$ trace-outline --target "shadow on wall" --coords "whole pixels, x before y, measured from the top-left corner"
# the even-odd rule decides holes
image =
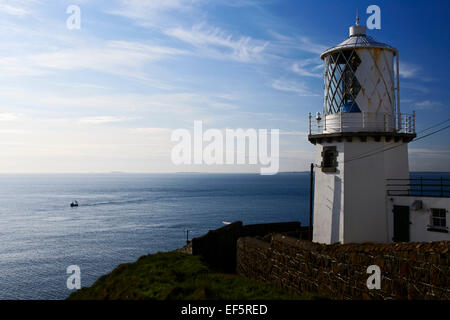
[[[217,270],[229,273],[236,273],[237,240],[241,237],[263,237],[272,233],[279,233],[300,239],[307,239],[308,235],[308,227],[301,227],[301,222],[271,223],[263,224],[245,225],[240,221],[238,221],[215,230],[211,230],[206,234],[200,237],[192,239],[192,255],[201,255],[210,266]]]
[[[342,179],[335,175],[334,180],[334,194],[332,212],[331,235],[331,243],[335,243],[340,241],[339,237],[340,233],[340,228],[341,200],[341,180]]]

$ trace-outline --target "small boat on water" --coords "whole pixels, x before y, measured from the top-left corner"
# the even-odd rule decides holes
[[[77,201],[73,201],[70,205],[72,207],[78,207],[78,202]]]

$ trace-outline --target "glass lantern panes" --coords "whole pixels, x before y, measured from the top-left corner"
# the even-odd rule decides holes
[[[356,102],[356,98],[361,89],[361,86],[355,75],[356,70],[361,63],[361,60],[355,50],[344,50],[334,52],[325,57],[325,72],[324,77],[325,81],[324,110],[326,114],[332,114],[341,112],[361,112]]]

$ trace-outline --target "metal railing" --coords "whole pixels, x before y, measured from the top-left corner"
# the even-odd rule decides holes
[[[415,112],[414,110],[412,114],[400,114],[399,120],[399,124],[397,127],[397,132],[402,133],[414,133],[416,132],[415,119]]]
[[[411,114],[402,114],[398,117],[394,117],[388,114],[382,114],[366,112],[354,113],[349,113],[341,112],[336,114],[322,115],[318,114],[314,120],[311,113],[309,113],[309,135],[345,132],[388,132],[407,133],[414,134],[416,129],[415,126],[415,111]]]
[[[421,178],[401,179],[387,179],[387,192],[388,196],[410,196],[433,197],[450,197],[450,179],[445,178],[441,177],[437,179],[424,178],[420,177]]]

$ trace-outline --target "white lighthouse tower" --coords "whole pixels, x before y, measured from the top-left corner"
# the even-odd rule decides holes
[[[407,144],[415,137],[415,120],[414,115],[401,114],[399,102],[399,69],[398,50],[388,45],[378,42],[366,35],[366,27],[359,25],[358,17],[356,24],[350,28],[350,36],[340,44],[325,51],[321,56],[324,61],[324,106],[323,113],[310,118],[310,130],[308,138],[317,148],[316,158],[314,208],[313,241],[322,243],[379,242],[391,242],[389,229],[392,229],[392,219],[389,215],[386,189],[387,179],[409,179],[409,172]]]

